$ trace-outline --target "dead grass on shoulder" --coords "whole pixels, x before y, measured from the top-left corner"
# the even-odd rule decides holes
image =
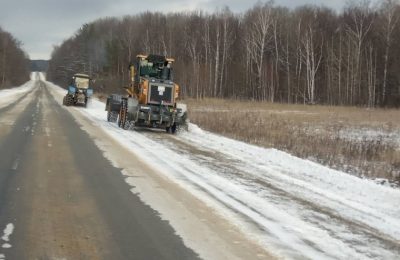
[[[274,104],[257,102],[230,100],[207,99],[205,100],[187,100],[189,107],[191,121],[207,130],[239,140],[265,147],[283,150],[299,157],[309,159],[342,171],[362,177],[373,178],[385,178],[395,181],[400,181],[400,111],[379,109],[373,110],[349,107],[308,106],[298,105]]]

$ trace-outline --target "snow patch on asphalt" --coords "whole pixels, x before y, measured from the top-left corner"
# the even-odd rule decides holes
[[[4,243],[3,245],[2,243],[2,248],[7,249],[13,247],[8,243]]]
[[[0,238],[4,241],[8,242],[10,241],[10,237],[12,234],[14,230],[14,225],[12,223],[8,223],[10,224],[7,224],[3,232],[3,236]]]
[[[12,223],[8,223],[10,224],[7,224],[3,232],[3,236],[1,237],[1,241],[2,239],[4,243],[2,243],[1,247],[5,249],[11,248],[13,246],[8,242],[10,241],[10,237],[12,234],[14,230],[14,225]],[[5,259],[5,255],[3,254],[1,255],[0,256],[0,260],[3,259]]]

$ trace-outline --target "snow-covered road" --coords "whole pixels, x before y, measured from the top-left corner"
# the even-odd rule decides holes
[[[107,122],[103,103],[94,99],[88,109],[70,108],[71,113],[81,113],[100,127],[109,135],[159,172],[199,198],[241,229],[245,234],[279,257],[294,259],[304,258],[317,259],[398,259],[400,252],[400,190],[380,185],[373,182],[348,175],[274,149],[266,149],[222,137],[202,130],[194,124],[190,125],[189,131],[173,136],[163,132],[147,130],[129,131],[120,130],[115,124]],[[46,82],[56,99],[65,94],[65,90]]]

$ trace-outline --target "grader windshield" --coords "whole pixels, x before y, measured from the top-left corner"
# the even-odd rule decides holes
[[[171,59],[167,59],[163,56],[154,55],[150,55],[146,57],[139,57],[139,66],[138,70],[141,77],[161,79],[164,80],[172,80],[172,66],[171,68],[172,61]]]

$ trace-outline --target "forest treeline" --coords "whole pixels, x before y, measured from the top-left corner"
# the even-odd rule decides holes
[[[182,85],[183,96],[196,98],[211,97],[249,99],[273,102],[361,106],[400,106],[400,11],[399,2],[394,0],[383,0],[377,5],[365,0],[349,1],[342,12],[319,6],[305,6],[294,9],[280,7],[271,2],[259,3],[244,13],[234,14],[227,7],[211,13],[199,11],[163,14],[147,12],[121,18],[106,18],[84,25],[70,38],[54,49],[48,71],[48,79],[65,86],[74,72],[86,72],[96,79],[96,90],[107,93],[119,91],[128,80],[128,65],[138,53],[152,53],[175,57],[175,81]]]
[[[21,48],[21,43],[16,39],[9,33],[0,28],[0,88],[6,88],[14,86],[18,86],[26,82],[29,78],[30,74],[29,63],[29,59],[27,55]]]

